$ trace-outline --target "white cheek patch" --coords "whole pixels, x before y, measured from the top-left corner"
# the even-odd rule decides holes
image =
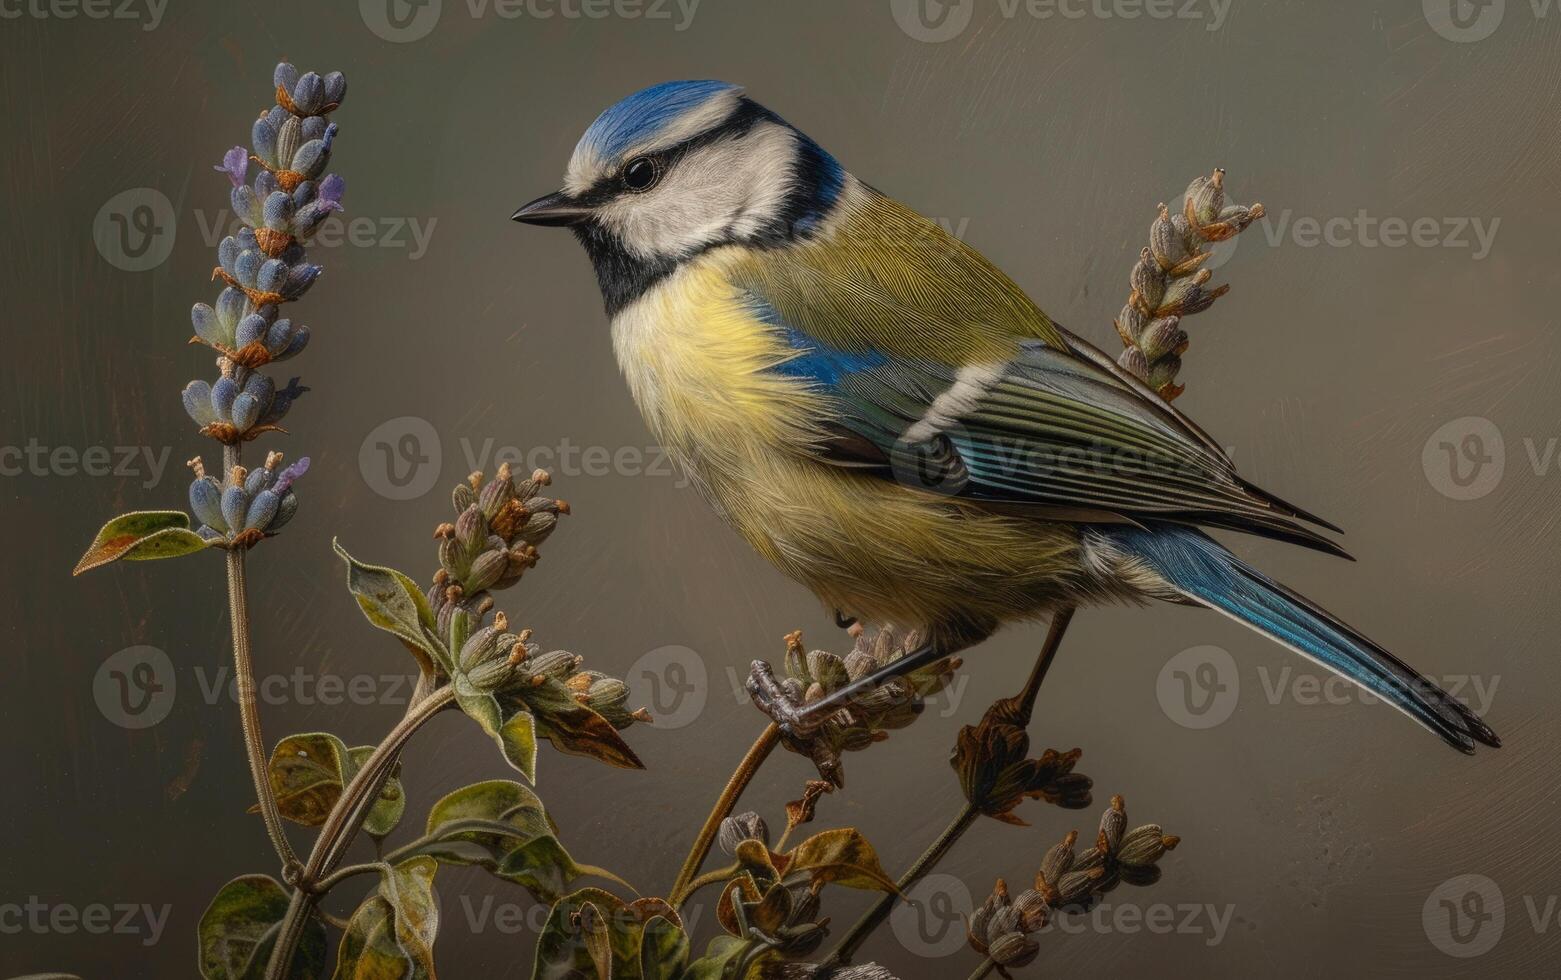
[[[599,209],[598,216],[630,253],[645,259],[686,254],[704,245],[756,232],[779,214],[794,185],[798,148],[794,132],[774,123],[761,123],[740,136],[714,142],[679,157],[657,187],[643,194],[625,194]]]

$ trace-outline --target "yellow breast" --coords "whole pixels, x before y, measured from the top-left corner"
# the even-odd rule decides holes
[[[1042,611],[1076,565],[1077,535],[1067,527],[993,512],[822,463],[807,452],[829,411],[802,380],[769,370],[793,354],[773,328],[759,319],[724,272],[743,257],[729,248],[688,263],[613,319],[614,346],[634,397],[656,438],[672,453],[719,512],[762,555],[836,608],[876,620],[913,625],[974,612],[999,620]]]
[[[769,370],[793,354],[770,327],[762,322],[724,272],[738,250],[726,248],[687,263],[616,316],[612,325],[616,356],[639,408],[657,437],[672,451],[701,469],[708,468],[708,455],[741,456],[763,447],[804,447],[810,438],[819,406],[802,381],[774,374]]]

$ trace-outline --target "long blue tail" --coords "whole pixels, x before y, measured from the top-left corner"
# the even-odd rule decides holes
[[[1222,612],[1379,695],[1460,750],[1472,754],[1476,741],[1493,747],[1501,745],[1498,735],[1466,706],[1412,668],[1317,605],[1247,565],[1202,532],[1182,525],[1155,523],[1144,527],[1114,526],[1099,530],[1118,550],[1139,560],[1187,598]]]

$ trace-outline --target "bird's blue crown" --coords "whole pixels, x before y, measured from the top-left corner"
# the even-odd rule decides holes
[[[738,108],[742,86],[715,80],[686,80],[660,83],[631,94],[602,112],[582,136],[576,151],[577,156],[584,153],[603,161],[619,159],[629,148],[654,142],[702,109],[711,111],[713,117],[706,122],[713,127]]]

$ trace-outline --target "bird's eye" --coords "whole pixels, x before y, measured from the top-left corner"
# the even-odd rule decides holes
[[[631,191],[642,192],[651,188],[660,178],[660,169],[650,157],[640,157],[629,162],[622,171],[622,183]]]

